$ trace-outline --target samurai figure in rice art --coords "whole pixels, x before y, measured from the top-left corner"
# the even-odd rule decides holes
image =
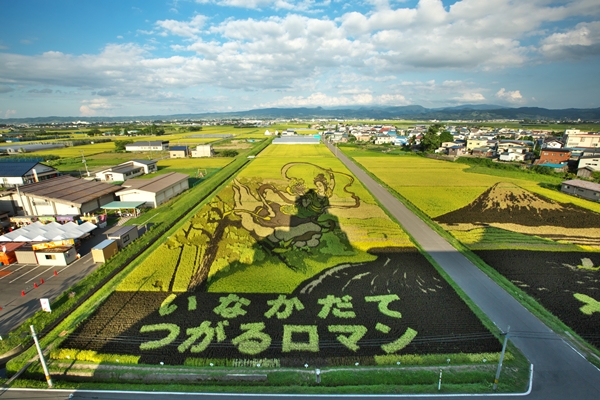
[[[337,226],[335,220],[327,217],[327,210],[334,208],[358,208],[361,200],[352,192],[348,190],[354,182],[354,178],[347,174],[326,169],[314,164],[297,162],[284,165],[281,171],[282,177],[287,181],[287,186],[279,188],[271,183],[263,183],[253,190],[249,185],[236,180],[233,185],[235,206],[232,212],[241,218],[243,227],[258,236],[267,239],[272,245],[274,251],[281,252],[294,248],[315,247],[319,245],[323,234],[332,230]],[[336,176],[347,182],[341,190],[342,195],[336,195]]]

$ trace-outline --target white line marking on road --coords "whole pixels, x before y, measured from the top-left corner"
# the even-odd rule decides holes
[[[20,268],[15,269],[12,273],[14,273],[21,270],[27,266],[29,264],[26,264],[24,265]],[[25,275],[27,274],[22,274],[24,275],[19,275],[19,278],[15,279],[12,279],[14,280],[8,282],[8,283],[12,283],[20,278]]]
[[[13,282],[18,280],[28,274],[34,271],[40,267],[38,266],[36,266],[36,267],[27,272],[24,273],[17,278],[11,281],[9,281],[9,283],[13,283]],[[23,268],[24,267],[20,268],[19,269],[19,270]]]
[[[11,273],[1,278],[0,279],[3,279],[9,276],[23,268],[24,268],[28,265],[26,264],[21,267],[15,270],[10,272]],[[10,281],[9,283],[11,283]]]
[[[54,267],[49,267],[49,268],[45,270],[39,274],[30,279],[30,280],[26,282],[24,283],[28,283],[35,279],[39,276],[45,273],[49,270],[53,268]]]

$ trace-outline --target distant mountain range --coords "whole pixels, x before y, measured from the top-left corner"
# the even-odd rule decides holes
[[[270,108],[231,112],[141,116],[103,117],[58,117],[16,118],[0,119],[0,124],[15,124],[68,123],[76,121],[86,121],[91,123],[104,122],[149,121],[179,120],[224,119],[289,119],[293,118],[308,119],[370,119],[381,120],[402,119],[425,120],[455,120],[474,121],[499,120],[566,121],[600,121],[600,108],[588,109],[551,109],[532,107],[511,108],[494,105],[481,104],[483,105],[464,105],[442,108],[426,108],[419,105],[384,107],[356,107],[334,108],[317,107],[313,108]]]

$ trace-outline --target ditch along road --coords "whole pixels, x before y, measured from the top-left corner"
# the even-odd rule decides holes
[[[373,179],[338,149],[331,144],[326,144],[330,150],[352,172],[414,239],[444,270],[450,277],[485,314],[504,332],[510,327],[509,339],[528,359],[534,366],[533,388],[530,397],[538,399],[600,399],[600,370],[588,361],[570,344],[550,329],[530,312],[411,211],[388,191]]]

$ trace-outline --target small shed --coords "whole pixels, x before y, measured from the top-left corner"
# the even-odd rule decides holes
[[[51,266],[66,266],[74,262],[77,258],[77,252],[74,246],[64,246],[62,247],[57,247],[44,249],[36,251],[35,253],[38,265]]]
[[[24,243],[12,242],[3,243],[0,247],[0,263],[3,265],[8,265],[13,263],[17,261],[15,251],[19,248],[24,245]]]
[[[579,177],[591,179],[593,175],[594,171],[595,173],[597,171],[593,168],[589,166],[585,166],[585,167],[578,168],[577,172],[577,176]]]
[[[115,255],[119,251],[118,245],[116,241],[111,239],[106,239],[94,247],[93,247],[91,251],[93,259],[95,263],[103,263]]]
[[[170,158],[185,158],[189,156],[189,150],[188,146],[171,146],[169,150]]]
[[[106,233],[105,232],[107,239],[116,241],[120,250],[126,246],[139,237],[138,232],[137,226],[120,226],[109,229]]]
[[[36,255],[30,243],[27,243],[15,250],[15,254],[18,264],[36,264],[38,263]]]

